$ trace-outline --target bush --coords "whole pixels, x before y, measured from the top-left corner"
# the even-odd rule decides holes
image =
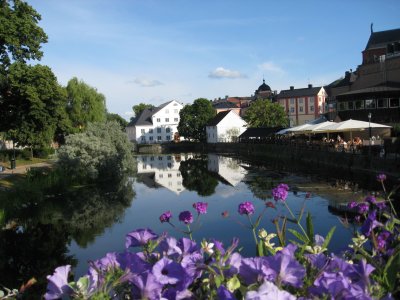
[[[54,154],[55,152],[56,151],[52,148],[41,148],[37,149],[33,149],[33,153],[34,157],[45,159],[50,157],[49,156]]]

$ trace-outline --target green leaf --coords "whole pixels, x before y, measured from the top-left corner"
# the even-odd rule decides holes
[[[308,212],[306,220],[307,232],[308,237],[311,244],[313,244],[314,240],[314,230],[312,220],[311,214]]]
[[[336,226],[335,226],[333,227],[332,227],[326,236],[324,242],[322,246],[324,248],[328,248],[328,246],[335,230],[336,228]]]
[[[235,276],[228,280],[228,281],[226,285],[227,289],[231,292],[233,293],[236,289],[240,288],[240,282],[236,276]]]
[[[218,289],[221,284],[222,284],[223,280],[222,276],[218,275],[219,276],[215,276],[215,284]]]
[[[398,246],[395,254],[390,257],[385,267],[384,272],[383,271],[385,281],[389,288],[387,288],[391,291],[395,289],[398,273],[399,268],[400,270],[400,249]]]
[[[260,256],[264,256],[264,246],[262,241],[259,241],[257,245],[257,256],[262,257]]]
[[[306,244],[308,244],[309,241],[307,237],[300,233],[292,229],[288,229],[289,232],[291,233],[298,239]]]

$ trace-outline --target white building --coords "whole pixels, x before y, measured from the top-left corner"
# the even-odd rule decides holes
[[[243,133],[246,129],[247,124],[238,114],[233,111],[224,111],[217,114],[214,119],[213,119],[206,125],[207,143],[228,142],[234,142],[239,135]]]
[[[210,172],[218,173],[226,182],[233,186],[237,186],[243,180],[247,173],[246,169],[242,167],[242,165],[236,160],[232,158],[228,157],[219,156],[215,154],[208,154],[208,163],[207,165]]]
[[[130,122],[126,128],[126,132],[130,141],[142,144],[147,143],[147,144],[167,142],[174,140],[180,139],[177,129],[178,124],[180,119],[179,114],[180,111],[184,106],[177,101],[173,100],[163,104],[158,107],[151,109],[146,109],[131,122]]]

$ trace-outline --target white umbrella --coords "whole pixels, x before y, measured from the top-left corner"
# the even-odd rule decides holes
[[[334,123],[328,126],[326,126],[312,130],[315,132],[336,132],[355,131],[360,131],[369,128],[369,127],[374,128],[390,128],[391,126],[375,123],[349,119],[350,120],[343,121],[338,123]]]
[[[295,127],[289,128],[288,131],[293,133],[297,133],[301,132],[311,126],[313,125],[311,124],[310,124],[306,123],[308,124],[303,124]]]
[[[288,130],[291,128],[287,128],[283,129],[275,133],[277,135],[283,135],[288,133]]]

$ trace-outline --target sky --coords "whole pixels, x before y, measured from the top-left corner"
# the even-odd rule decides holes
[[[264,80],[274,90],[279,91],[290,87],[301,88],[311,84],[315,86],[326,85],[343,76],[346,70],[355,69],[361,62],[361,53],[368,41],[372,22],[374,32],[400,28],[400,0],[321,0],[315,1],[261,0],[87,0],[26,0],[43,17],[39,24],[48,35],[48,43],[43,45],[44,56],[39,63],[49,65],[61,84],[65,86],[71,78],[76,77],[95,88],[106,97],[107,108],[110,113],[116,113],[127,119],[133,116],[132,106],[143,102],[157,106],[172,99],[185,104],[199,98],[213,99],[227,96],[251,96]]]

